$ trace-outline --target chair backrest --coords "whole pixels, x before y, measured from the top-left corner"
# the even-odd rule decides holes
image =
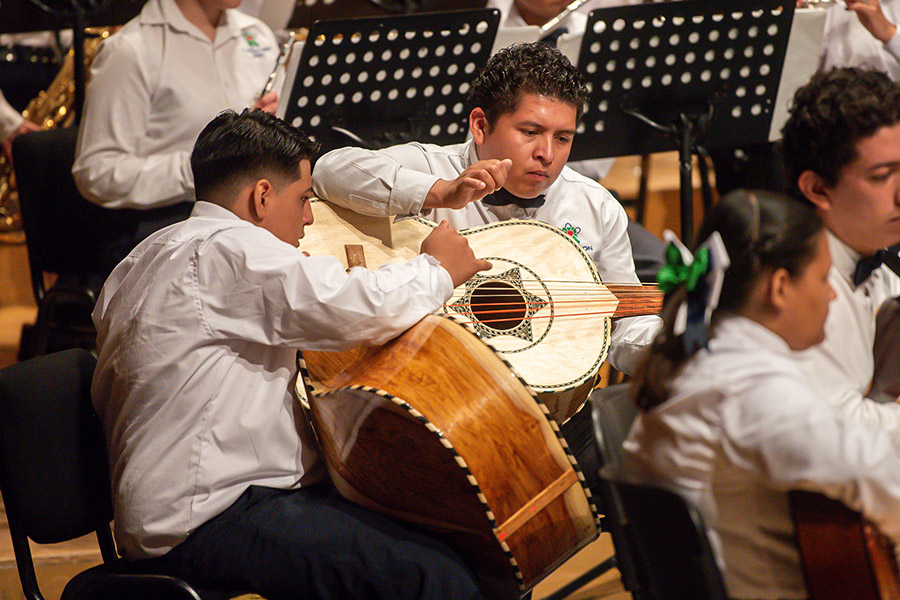
[[[18,137],[13,142],[13,155],[33,288],[36,300],[40,305],[44,295],[44,272],[74,276],[83,281],[96,280],[100,285],[115,264],[110,261],[107,249],[121,243],[120,238],[131,239],[137,222],[137,211],[112,211],[93,204],[80,195],[71,172],[77,138],[77,127],[27,133]]]
[[[622,444],[637,413],[637,409],[629,398],[629,384],[622,383],[595,390],[590,396],[596,441],[602,467],[598,489],[603,515],[600,528],[612,535],[616,561],[624,585],[631,593],[634,600],[641,600],[646,597],[644,593],[647,567],[636,554],[622,503],[614,484],[602,473],[617,470],[621,462]]]
[[[603,464],[612,467],[617,467],[621,463],[622,453],[622,445],[638,412],[637,408],[629,397],[629,387],[628,383],[623,383],[596,390],[591,394],[592,410],[595,432],[598,448]]]
[[[654,486],[624,483],[620,480],[623,452],[622,445],[639,411],[628,395],[628,384],[619,384],[593,393],[591,397],[598,448],[604,466],[601,472],[601,502],[604,508],[604,528],[612,534],[617,560],[625,584],[635,598],[647,598],[659,600],[723,600],[727,598],[723,582],[699,514],[678,495]]]
[[[615,481],[613,485],[620,499],[626,518],[626,525],[633,549],[646,569],[641,571],[649,597],[658,600],[728,600],[724,584],[699,513],[679,495],[655,486]]]
[[[38,357],[0,370],[0,486],[20,575],[28,598],[40,598],[34,577],[32,560],[27,539],[43,544],[65,541],[93,532],[97,533],[105,561],[115,557],[109,528],[112,512],[110,485],[103,430],[90,402],[90,386],[96,360],[91,353],[79,348]]]
[[[13,152],[17,183],[28,250],[32,281],[36,300],[39,304],[45,294],[43,272],[64,273],[87,271],[96,268],[96,254],[92,252],[91,236],[98,233],[98,220],[103,218],[102,208],[91,204],[79,194],[71,174],[77,131],[74,127],[30,133],[15,139]]]

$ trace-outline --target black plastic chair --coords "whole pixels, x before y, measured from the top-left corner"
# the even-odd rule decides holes
[[[636,563],[642,571],[637,575],[643,579],[644,597],[656,600],[728,600],[725,586],[706,533],[700,514],[679,495],[656,486],[615,481],[611,483],[621,501],[626,520],[624,525],[631,543],[633,554],[640,558]]]
[[[724,583],[707,536],[700,514],[679,495],[652,485],[627,483],[618,478],[622,473],[622,445],[637,414],[637,409],[627,395],[627,385],[623,384],[594,395],[592,399],[598,446],[604,465],[601,471],[601,494],[607,522],[606,528],[612,535],[623,580],[635,599],[648,600],[727,600]]]
[[[20,347],[20,360],[62,349],[75,347],[94,349],[96,335],[90,317],[97,293],[113,265],[102,264],[102,249],[116,235],[114,222],[106,210],[87,201],[79,194],[71,174],[77,133],[75,127],[31,133],[17,137],[12,147],[33,291],[38,308],[38,316],[34,325],[26,327]],[[57,279],[51,287],[46,284],[49,273]]]
[[[643,600],[640,583],[635,574],[634,559],[622,528],[624,514],[617,496],[608,481],[602,478],[597,485],[591,489],[599,495],[596,499],[601,516],[600,530],[611,534],[616,555],[605,560],[543,599],[548,600],[562,600],[613,568],[619,568],[624,586],[632,595],[633,600]],[[628,399],[628,384],[615,384],[592,392],[590,397],[593,432],[597,443],[601,467],[611,461],[617,461],[620,452],[613,452],[617,442],[620,446],[636,413]]]
[[[13,145],[13,154],[33,291],[39,309],[35,324],[24,329],[18,360],[73,347],[94,350],[96,335],[90,316],[98,293],[107,276],[121,259],[147,234],[167,224],[186,218],[190,210],[190,203],[143,211],[131,209],[107,209],[89,202],[79,193],[71,172],[77,140],[77,131],[75,127],[29,133],[15,138]],[[48,274],[56,277],[53,286],[47,286]]]
[[[132,572],[130,563],[118,558],[109,525],[112,515],[109,477],[102,426],[91,405],[90,386],[96,360],[90,352],[82,349],[70,349],[15,364],[0,370],[0,489],[5,507],[20,580],[26,600],[44,600],[36,578],[29,539],[39,544],[64,542],[92,533],[96,533],[103,563],[75,576],[65,587],[60,600],[102,600],[127,598],[131,600],[219,600],[236,596],[229,592],[199,592],[180,579],[161,575]]]

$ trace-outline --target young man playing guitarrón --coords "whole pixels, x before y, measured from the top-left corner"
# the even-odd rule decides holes
[[[92,387],[93,402],[105,428],[113,485],[116,539],[126,559],[148,559],[155,570],[170,573],[204,588],[248,590],[272,600],[293,598],[474,599],[483,597],[457,554],[438,541],[344,500],[324,481],[316,442],[291,392],[297,349],[339,350],[364,344],[380,344],[404,331],[445,302],[454,288],[491,264],[475,258],[465,239],[442,223],[423,243],[421,256],[374,272],[359,268],[348,274],[334,257],[305,257],[296,247],[312,217],[309,204],[311,141],[298,130],[262,111],[223,112],[201,132],[190,159],[198,197],[190,218],[149,236],[118,265],[104,286],[93,314],[98,333],[99,356]]]

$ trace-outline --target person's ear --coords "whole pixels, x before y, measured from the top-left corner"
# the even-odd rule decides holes
[[[261,221],[265,218],[269,208],[272,185],[267,179],[259,179],[253,185],[251,191],[251,209],[256,220]]]
[[[822,211],[827,211],[831,209],[832,205],[828,190],[822,178],[817,174],[810,170],[804,170],[798,178],[798,187],[801,192],[816,208]]]
[[[471,112],[469,116],[469,121],[470,129],[474,142],[479,146],[483,144],[489,128],[489,124],[485,112],[480,108],[476,107]]]
[[[790,286],[792,282],[789,272],[783,268],[778,268],[773,271],[769,277],[767,293],[767,298],[768,304],[778,312],[782,312],[787,308],[790,301]]]

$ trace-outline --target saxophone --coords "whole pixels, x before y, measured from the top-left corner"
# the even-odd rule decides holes
[[[37,125],[43,130],[71,126],[74,118],[72,108],[75,93],[74,78],[74,50],[70,48],[59,71],[47,89],[31,100],[22,114],[25,119]],[[22,226],[14,170],[10,160],[0,153],[0,232],[19,231]],[[85,43],[85,69],[88,69],[101,42],[116,30],[112,28],[87,28]]]

